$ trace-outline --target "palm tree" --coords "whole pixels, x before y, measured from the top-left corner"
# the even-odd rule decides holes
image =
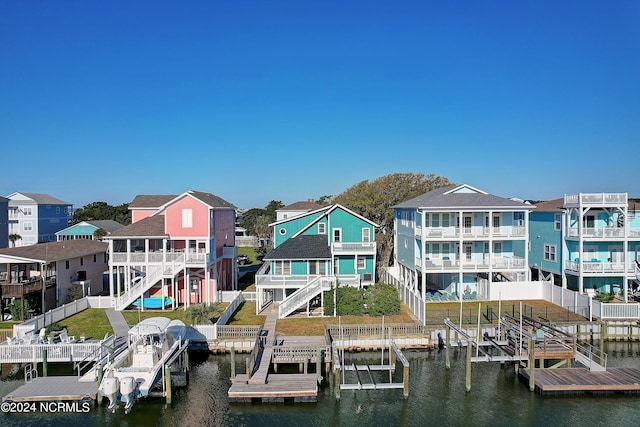
[[[192,324],[196,325],[201,324],[211,324],[214,317],[219,317],[221,310],[219,304],[198,304],[192,306],[188,308],[189,315],[191,319]]]
[[[104,238],[108,233],[104,228],[100,227],[94,231],[93,236],[94,240],[102,240],[103,236]]]
[[[21,239],[22,238],[19,234],[15,233],[13,233],[8,236],[8,237],[11,243],[12,243],[12,247],[15,247],[15,243],[16,241]]]

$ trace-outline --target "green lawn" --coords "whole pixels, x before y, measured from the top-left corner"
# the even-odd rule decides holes
[[[68,334],[77,338],[84,336],[88,339],[100,339],[104,338],[105,334],[113,335],[113,330],[109,322],[104,309],[90,308],[57,323],[64,328],[67,328]]]

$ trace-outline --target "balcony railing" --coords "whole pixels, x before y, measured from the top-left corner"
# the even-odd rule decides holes
[[[478,238],[491,236],[504,238],[517,237],[525,237],[525,226],[514,225],[512,226],[488,227],[481,226],[463,227],[418,227],[415,234],[419,239],[423,234],[427,240],[438,239],[444,239],[457,238],[461,235],[464,237]]]
[[[164,251],[157,251],[155,252],[117,252],[113,253],[112,260],[113,264],[124,264],[128,263],[137,264],[155,264],[170,263],[175,261],[186,255],[186,262],[189,264],[202,264],[206,262],[208,254],[204,252]]]
[[[334,242],[332,245],[332,250],[334,254],[356,253],[361,254],[375,254],[376,250],[376,242]]]
[[[34,277],[26,281],[15,283],[1,282],[2,292],[2,297],[5,298],[23,298],[22,297],[42,290],[42,277]],[[56,276],[49,276],[46,281],[46,287],[54,286],[56,283]]]
[[[487,270],[491,267],[494,270],[522,270],[525,266],[524,258],[517,257],[494,257],[490,260],[463,260],[462,262],[459,260],[433,259],[425,260],[425,269],[429,271],[435,270],[438,271],[445,271],[458,270],[461,268],[464,270]],[[420,258],[416,258],[416,265],[421,267],[421,262]]]
[[[576,207],[582,204],[582,206],[599,206],[622,205],[627,205],[627,193],[578,193],[580,194],[566,195],[564,197],[564,207]]]
[[[582,261],[582,272],[586,274],[625,274],[624,262],[612,262],[590,261]],[[571,271],[579,273],[581,271],[580,266],[580,261],[574,261],[565,261],[564,265],[565,269]],[[630,261],[626,273],[634,273],[634,265],[633,261]]]

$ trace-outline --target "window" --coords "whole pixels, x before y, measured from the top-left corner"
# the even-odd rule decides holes
[[[514,220],[517,226],[522,226],[524,225],[524,213],[522,212],[514,212]]]
[[[561,229],[561,214],[554,214],[554,231],[560,231]]]
[[[362,242],[367,242],[367,243],[371,241],[370,238],[370,228],[366,227],[364,228],[362,228]]]
[[[339,228],[335,228],[333,231],[333,242],[341,242],[341,229]]]
[[[502,242],[494,242],[494,254],[502,254]]]
[[[97,261],[97,256],[95,253],[93,256],[93,262],[96,263]]]
[[[56,207],[56,214],[60,214],[60,207]]]
[[[501,224],[501,219],[500,215],[494,215],[493,218],[493,228],[500,228]]]
[[[442,227],[446,227],[445,228],[450,226],[450,217],[448,213],[443,213],[442,216]]]
[[[325,275],[326,273],[326,265],[324,261],[312,260],[313,261],[309,261],[309,274],[312,275]]]
[[[291,262],[287,260],[288,261],[275,261],[274,264],[274,273],[277,275],[290,275],[291,273]]]
[[[193,224],[192,209],[182,209],[182,227],[185,228],[192,228]]]
[[[439,258],[440,256],[440,245],[439,243],[435,243],[431,245],[432,247],[431,253],[434,259],[435,258]]]
[[[30,207],[25,207],[22,209],[24,217],[25,216],[31,216],[32,214],[32,208]]]
[[[286,235],[287,230],[284,228],[280,228],[279,230],[279,234],[282,235]]]
[[[595,224],[595,216],[593,215],[588,215],[584,217],[583,222],[583,226],[586,228],[594,228]]]
[[[361,256],[359,257],[357,257],[357,268],[358,270],[362,270],[366,268],[366,266],[365,261],[366,261],[365,257]]]
[[[69,267],[69,262],[67,259],[65,262],[65,269],[66,269],[68,270],[70,266]]]
[[[552,262],[556,262],[556,247],[555,245],[545,244],[544,247],[544,260]]]
[[[83,257],[80,257],[80,266],[83,266],[84,264]]]
[[[324,223],[319,223],[318,226],[318,234],[326,234],[326,224]]]
[[[435,213],[433,214],[432,215],[432,220],[431,226],[435,228],[436,227],[440,227],[440,214],[436,213]]]
[[[450,253],[450,247],[449,243],[443,243],[442,246],[442,252],[443,256],[448,257]]]
[[[24,222],[23,225],[23,231],[32,231],[33,229],[33,227],[32,222]]]

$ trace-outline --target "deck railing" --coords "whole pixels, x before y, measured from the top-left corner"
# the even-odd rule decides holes
[[[38,363],[43,361],[43,350],[47,350],[47,360],[50,362],[78,362],[84,360],[92,355],[99,354],[99,349],[104,345],[111,345],[115,338],[112,336],[104,340],[99,340],[84,342],[45,344],[12,344],[4,343],[0,344],[0,363]]]

